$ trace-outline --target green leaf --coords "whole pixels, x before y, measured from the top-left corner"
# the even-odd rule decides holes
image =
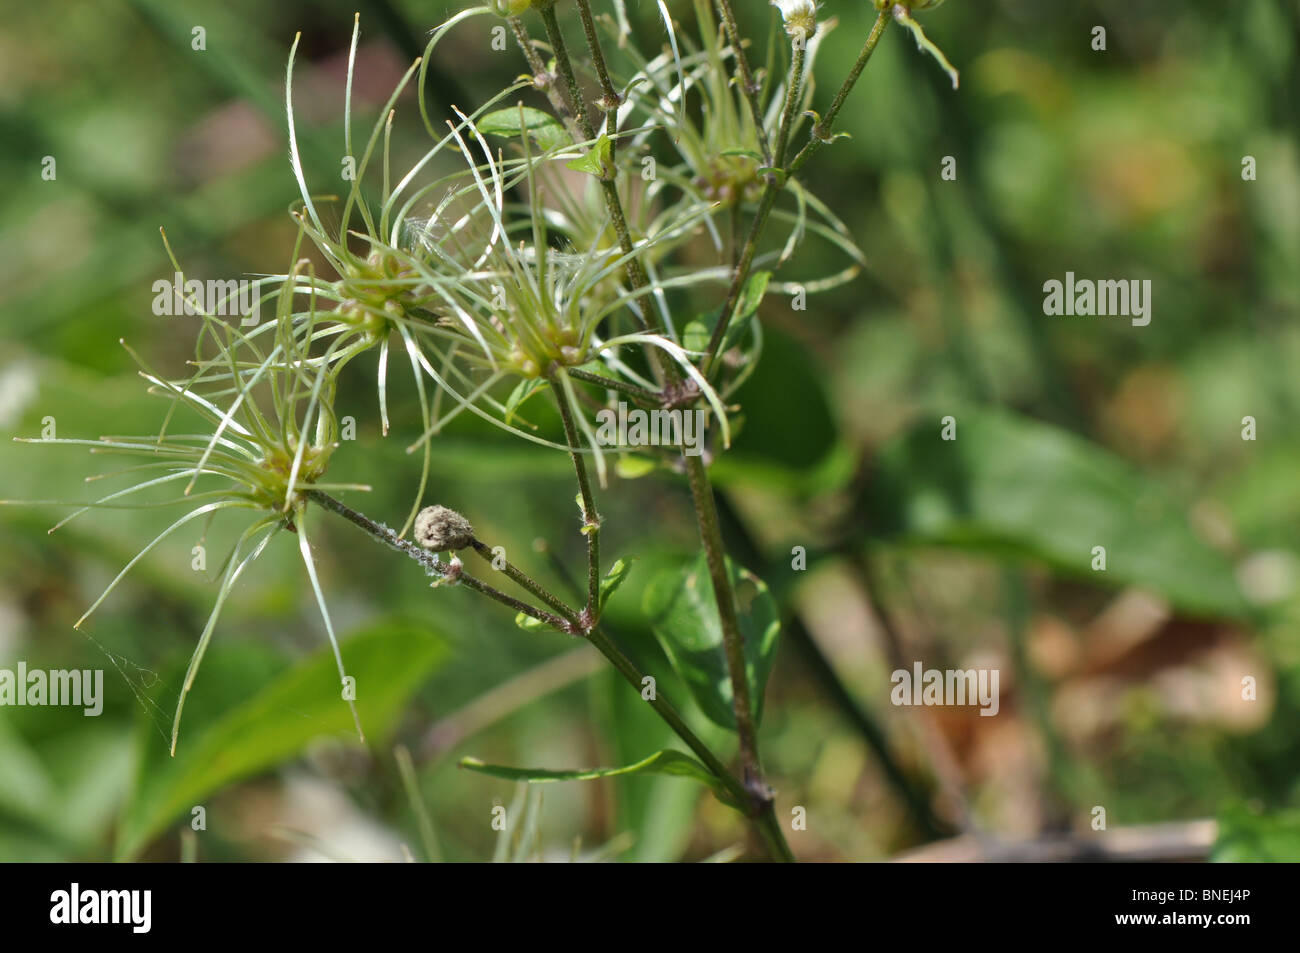
[[[845,485],[854,473],[856,456],[841,435],[822,366],[797,339],[776,329],[764,329],[764,359],[758,361],[751,375],[731,398],[743,408],[745,425],[733,440],[731,452],[721,455],[710,469],[716,486],[748,486],[799,495],[831,492]]]
[[[720,347],[720,352],[724,352],[740,340],[749,326],[763,299],[772,275],[770,271],[757,271],[752,274],[745,284],[735,308],[732,319]],[[690,320],[683,329],[681,343],[686,350],[702,353],[707,347],[717,320],[714,315]]]
[[[732,691],[717,608],[705,554],[702,550],[693,562],[683,567],[666,569],[656,574],[647,587],[642,602],[655,634],[675,670],[685,682],[702,711],[718,725],[735,731]],[[762,579],[727,559],[727,571],[733,589],[742,638],[746,672],[756,722],[761,721],[765,688],[775,653],[780,627],[776,603]]]
[[[696,319],[688,322],[683,330],[681,342],[683,347],[689,351],[700,353],[706,351],[711,335],[710,326],[703,321]]]
[[[734,807],[738,805],[724,786],[696,759],[678,750],[664,749],[641,761],[621,767],[572,770],[556,770],[512,767],[487,764],[475,758],[463,758],[459,763],[460,767],[508,780],[532,783],[544,783],[560,781],[589,780],[626,775],[658,774],[693,778],[708,786],[722,802]]]
[[[540,391],[545,383],[541,378],[521,379],[509,396],[505,405],[504,422],[510,424],[521,406],[530,398]]]
[[[597,177],[603,176],[606,166],[610,159],[611,153],[611,141],[606,134],[602,133],[588,152],[582,156],[566,163],[566,167],[575,171],[584,172]]]
[[[546,623],[521,611],[516,614],[514,621],[517,627],[525,631],[536,631],[547,627]]]
[[[764,297],[772,275],[769,271],[760,270],[752,274],[747,281],[743,290],[734,316],[726,332],[720,350],[725,351],[741,339],[748,328]]]
[[[531,107],[513,107],[490,112],[477,122],[480,132],[504,138],[513,138],[521,135],[521,129],[527,131],[544,152],[567,145],[570,140],[560,122],[549,114]]]
[[[942,440],[938,414],[902,436],[878,456],[868,499],[868,521],[877,533],[906,542],[939,545],[1037,559],[1061,571],[1105,585],[1134,585],[1160,594],[1178,608],[1192,614],[1237,617],[1247,612],[1228,559],[1193,534],[1186,515],[1157,484],[1143,478],[1120,458],[1063,430],[1001,412],[955,410],[956,440]],[[1094,546],[1106,548],[1106,570],[1092,570]]]
[[[654,471],[657,467],[656,461],[650,458],[631,454],[623,454],[615,461],[615,472],[621,478],[627,480],[637,479]]]
[[[260,772],[295,756],[320,735],[355,740],[352,717],[341,693],[333,652],[326,646],[310,658],[284,671],[269,675],[260,663],[245,681],[210,678],[196,683],[175,758],[167,758],[167,745],[151,732],[143,732],[136,796],[126,812],[119,833],[117,852],[121,859],[133,858],[167,825],[225,785]],[[387,621],[344,641],[342,652],[348,675],[356,679],[356,705],[369,740],[374,743],[390,734],[415,691],[448,656],[447,642],[427,627]],[[212,704],[209,687],[224,684],[236,689],[243,699],[227,709]],[[207,662],[208,671],[221,667],[221,652],[214,647]]]
[[[680,860],[690,841],[694,826],[693,822],[702,792],[698,785],[687,779],[664,775],[620,776],[614,781],[615,831],[631,833],[635,838],[628,860],[639,862],[668,862]],[[634,761],[644,752],[674,746],[675,735],[646,701],[610,668],[591,681],[592,715],[593,726],[602,733],[611,761],[620,764]],[[702,727],[701,739],[710,746],[725,742],[725,731],[710,724]],[[676,680],[666,670],[658,685],[658,691],[667,692],[667,682]]]
[[[598,596],[598,610],[602,613],[609,598],[613,593],[624,581],[632,567],[635,557],[617,559],[606,575],[599,583]]]
[[[1214,862],[1291,862],[1300,857],[1300,810],[1290,809],[1267,814],[1254,813],[1244,805],[1234,803],[1220,812],[1218,834],[1209,859]]]

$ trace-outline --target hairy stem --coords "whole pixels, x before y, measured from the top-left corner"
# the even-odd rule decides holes
[[[723,307],[699,367],[706,376],[710,374],[718,356],[718,351],[755,257],[757,243],[763,231],[778,194],[785,184],[824,143],[829,141],[834,121],[859,78],[892,17],[889,9],[880,12],[858,57],[826,113],[814,126],[810,139],[784,170],[768,178],[738,262],[734,270]],[[791,110],[792,104],[789,95],[792,83],[787,88],[786,111]]]
[[[817,150],[830,139],[834,121],[858,80],[892,18],[891,10],[887,7],[881,10],[865,43],[848,75],[842,84],[828,110],[814,126],[809,140],[790,165],[788,172],[793,176]]]
[[[516,583],[540,599],[573,625],[579,625],[579,615],[561,600],[509,561],[502,558],[500,570]],[[475,537],[469,544],[480,556],[495,568],[498,557],[488,545]]]
[[[576,2],[594,67],[602,89],[603,101],[600,106],[605,112],[607,117],[606,130],[612,138],[617,131],[617,110],[621,99],[613,83],[607,67],[588,0],[576,0]],[[613,157],[614,144],[611,143],[611,161]]]
[[[571,367],[566,369],[566,373],[572,378],[620,392],[650,406],[658,407],[663,403],[664,397],[662,393],[649,390],[621,380],[603,376]]]
[[[563,618],[514,598],[462,571],[453,570],[449,564],[442,563],[435,554],[399,536],[390,528],[374,521],[320,490],[308,490],[306,494],[308,498],[358,526],[380,542],[416,561],[431,575],[464,585],[514,610],[525,614],[567,634],[576,634],[572,625]]]
[[[739,83],[749,107],[765,165],[773,166],[773,159],[763,122],[761,106],[758,99],[759,86],[755,81],[747,56],[743,48],[735,15],[731,0],[717,0],[716,4],[735,57]]]
[[[793,44],[791,66],[786,87],[786,94],[775,148],[773,154],[775,163],[778,167],[784,164],[787,147],[798,102],[802,95],[803,78],[806,55],[806,41],[801,38]]]
[[[533,44],[521,19],[517,16],[509,16],[507,20],[517,43],[527,62],[534,77],[534,85],[539,86],[572,135],[576,138],[578,130],[573,113],[561,93],[557,90],[553,77],[548,73],[542,60]]]
[[[724,548],[712,489],[701,457],[682,455],[685,461],[699,528],[717,604],[729,676],[733,690],[733,711],[735,719],[745,785],[752,802],[758,806],[771,801],[771,793],[763,779],[758,752],[752,702],[745,667],[743,644],[732,588],[727,570]]]
[[[599,539],[600,519],[596,509],[584,458],[581,452],[579,439],[567,393],[557,376],[553,375],[549,380],[559,408],[579,488],[583,511],[583,532],[587,541],[588,559],[588,586],[586,615],[589,623],[595,623],[599,610],[598,594],[600,577]]]
[[[447,577],[452,573],[434,554],[398,536],[390,529],[319,490],[308,490],[306,495],[313,501],[360,527],[378,541],[416,561],[430,574]],[[746,789],[689,726],[677,711],[660,692],[656,692],[650,702],[655,711],[724,786],[736,803],[743,806],[754,803]],[[783,838],[769,802],[746,813],[773,860],[792,861],[793,856]],[[642,690],[644,676],[608,636],[595,627],[583,634],[638,692]],[[564,620],[529,606],[498,591],[467,574],[461,573],[458,581],[518,611],[523,611],[564,632],[573,632],[573,628]],[[475,550],[484,544],[476,540]]]
[[[718,356],[718,352],[732,318],[742,288],[748,277],[756,253],[757,245],[782,186],[778,186],[769,180],[765,185],[759,201],[758,207],[733,272],[725,300],[704,355],[701,359],[700,368],[703,374],[708,377]]]

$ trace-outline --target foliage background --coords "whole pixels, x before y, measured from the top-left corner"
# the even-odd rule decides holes
[[[860,278],[797,311],[772,296],[763,305],[766,359],[741,396],[745,421],[733,454],[715,467],[734,553],[770,583],[788,620],[767,700],[762,742],[781,817],[804,805],[810,826],[790,838],[801,859],[881,859],[928,839],[887,780],[862,724],[884,731],[903,771],[935,794],[937,813],[1013,838],[1087,827],[1095,804],[1114,826],[1222,816],[1219,856],[1300,858],[1299,468],[1300,153],[1297,149],[1300,3],[954,1],[923,15],[926,30],[963,72],[959,94],[899,29],[886,37],[841,119],[849,138],[820,153],[807,179],[847,223],[870,263]],[[575,643],[516,630],[507,614],[428,581],[341,525],[327,525],[318,555],[350,667],[360,670],[371,747],[351,743],[331,679],[311,679],[325,640],[290,542],[280,539],[236,592],[191,698],[182,756],[168,765],[165,738],[180,679],[216,583],[190,568],[190,539],[160,546],[79,635],[70,625],[167,514],[96,512],[47,537],[61,509],[0,507],[0,666],[105,668],[106,711],[0,708],[0,860],[401,858],[490,859],[500,846],[488,822],[495,802],[519,810],[530,826],[519,856],[660,860],[733,855],[738,820],[686,779],[618,779],[534,788],[526,804],[508,782],[456,770],[458,756],[554,768],[630,762],[669,742],[647,707]],[[11,6],[0,31],[0,430],[35,437],[49,414],[63,437],[151,431],[160,415],[118,338],[176,372],[192,348],[191,319],[154,317],[150,284],[169,275],[160,224],[191,274],[224,278],[284,269],[294,236],[281,104],[284,56],[301,28],[301,130],[310,180],[336,177],[351,4],[68,0],[57,8]],[[484,537],[522,554],[543,537],[568,565],[581,564],[567,460],[463,419],[436,443],[430,501],[461,508]],[[652,659],[638,594],[657,560],[697,549],[685,486],[667,473],[618,484],[603,496],[607,551],[642,557],[611,610],[624,642]],[[363,2],[356,110],[369,119],[451,3]],[[360,384],[338,406],[358,419],[358,442],[338,455],[337,477],[372,483],[367,513],[399,522],[419,474],[400,439],[381,439],[373,394]],[[1000,667],[1002,714],[980,719],[974,709],[914,711],[889,705],[892,648],[931,667]],[[1042,282],[1071,270],[1081,277],[1150,277],[1155,290],[1152,324],[1041,315]],[[440,103],[474,104],[522,71],[516,51],[492,52],[482,19],[442,49],[431,83]],[[0,443],[0,497],[82,499],[94,461],[76,450]],[[848,68],[872,20],[868,3],[826,0],[822,14],[840,17],[817,62],[824,95]],[[423,824],[392,756],[398,742],[413,752]],[[419,122],[407,99],[394,127],[398,149],[418,149]],[[193,803],[207,806],[207,829],[196,840],[181,834]],[[781,277],[824,271],[812,243]],[[399,435],[419,427],[412,394],[393,413]],[[933,440],[944,414],[959,420],[954,453]],[[1089,572],[1090,546],[1108,545],[1109,572]],[[652,3],[632,3],[643,30],[657,30]],[[838,673],[846,698],[837,696],[809,645]],[[1258,678],[1258,700],[1240,700],[1241,675]],[[808,570],[790,571],[791,546],[808,548]],[[190,49],[191,26],[206,27],[207,51]],[[1088,45],[1095,24],[1109,31],[1105,53]],[[939,180],[945,155],[957,157],[957,181]],[[1257,419],[1259,440],[1241,440],[1242,416]],[[40,180],[44,155],[57,157],[58,179]],[[1258,160],[1258,181],[1241,180],[1244,155]]]

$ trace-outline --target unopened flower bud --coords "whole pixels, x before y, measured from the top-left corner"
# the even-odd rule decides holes
[[[474,538],[473,528],[467,519],[460,514],[444,506],[436,505],[422,509],[416,519],[414,526],[414,536],[423,547],[438,552],[463,549],[471,544]]]

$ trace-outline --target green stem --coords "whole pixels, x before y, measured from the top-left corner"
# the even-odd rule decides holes
[[[607,116],[606,129],[612,139],[617,129],[617,110],[621,100],[609,73],[603,53],[588,0],[576,0],[577,6],[595,71],[602,87],[603,101],[601,105]],[[615,143],[611,140],[611,163],[614,153]]]
[[[623,393],[641,402],[658,408],[665,398],[663,394],[620,380],[584,371],[574,367],[566,368],[566,372],[570,377]]]
[[[586,105],[569,56],[564,38],[552,2],[542,6],[539,11],[561,75],[566,84],[571,110],[585,139],[590,141],[595,139],[595,131],[586,115]],[[646,287],[647,280],[640,261],[634,254],[634,248],[623,205],[617,190],[614,167],[611,161],[599,177],[604,200],[619,242],[620,249],[626,258],[625,270],[634,291]],[[645,308],[648,317],[637,315],[641,330],[658,330],[652,309]],[[662,380],[663,371],[656,352],[651,348],[648,358],[657,378]],[[593,26],[588,35],[594,57],[599,55],[602,69],[604,62]],[[610,139],[611,156],[613,156],[614,140]]]
[[[773,152],[774,163],[777,167],[784,165],[786,150],[798,102],[802,95],[802,86],[807,42],[801,39],[793,45],[791,66],[786,87],[786,96],[779,128],[777,142]]]
[[[715,594],[729,675],[733,691],[733,711],[736,724],[744,782],[751,800],[757,808],[771,801],[771,793],[764,781],[758,754],[755,722],[744,657],[743,638],[740,628],[712,489],[701,457],[683,455],[709,571]]]
[[[833,123],[859,78],[892,18],[891,10],[887,7],[881,10],[865,43],[848,75],[842,84],[826,114],[815,124],[808,142],[796,156],[789,168],[789,174],[794,175],[811,156],[824,144],[830,140]]]
[[[752,797],[746,789],[698,736],[693,732],[673,706],[660,692],[656,691],[649,703],[656,712],[696,755],[710,772],[721,782],[738,804],[752,806],[746,814],[773,861],[793,862],[794,857],[776,819],[773,805],[770,800],[759,806],[754,806]],[[587,638],[614,666],[631,686],[639,692],[643,690],[643,675],[634,664],[605,633],[597,628],[587,633]]]
[[[520,586],[536,596],[576,627],[579,623],[578,614],[557,597],[507,560],[502,559],[503,564],[500,570]],[[497,557],[486,543],[474,537],[469,544],[480,556],[495,567]]]
[[[546,71],[545,66],[535,48],[521,19],[517,16],[509,16],[507,20],[517,43],[521,50],[534,76],[534,83],[542,88],[548,100],[564,122],[575,139],[579,131],[571,110],[556,87],[552,76]]]
[[[587,541],[588,557],[588,587],[586,617],[587,624],[595,624],[600,606],[598,596],[600,576],[599,553],[599,539],[600,521],[580,445],[571,407],[564,386],[553,372],[550,383],[558,405],[579,487],[583,511],[583,532]]]
[[[718,351],[754,259],[758,240],[763,231],[778,194],[785,184],[830,137],[833,123],[859,78],[892,17],[889,9],[881,10],[862,50],[824,117],[815,124],[809,141],[782,172],[768,178],[738,263],[734,271],[723,307],[699,367],[706,376],[710,374],[718,356]],[[787,88],[786,110],[791,109],[790,84]]]
[[[763,122],[762,112],[758,97],[759,86],[755,82],[746,53],[743,48],[735,15],[731,0],[717,0],[716,4],[735,56],[739,83],[749,107],[765,165],[773,166],[773,159]]]
[[[753,220],[741,251],[740,257],[733,271],[730,285],[719,316],[700,366],[702,373],[708,377],[717,358],[719,350],[739,298],[741,289],[748,277],[755,256],[759,238],[765,227],[781,187],[769,180],[765,185]]]

